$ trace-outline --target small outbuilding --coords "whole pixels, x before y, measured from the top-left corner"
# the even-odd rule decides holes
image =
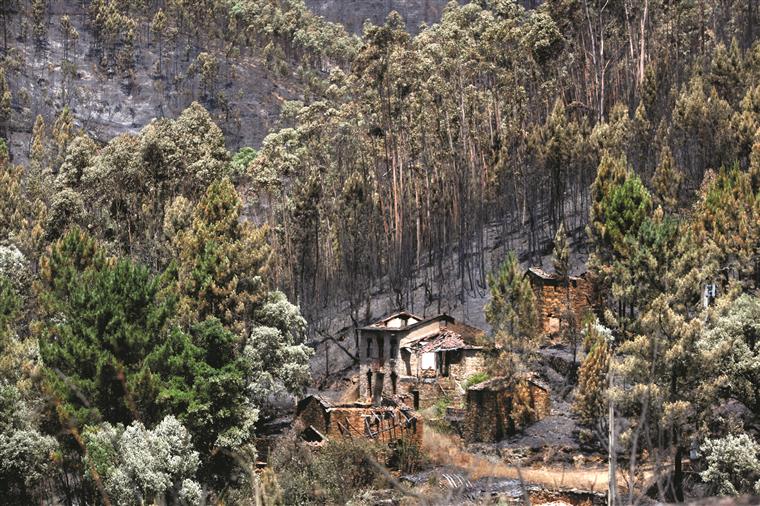
[[[530,267],[526,274],[529,278],[536,297],[536,306],[543,334],[550,335],[559,333],[565,323],[568,308],[574,316],[576,331],[581,328],[584,313],[592,309],[591,299],[592,295],[591,283],[589,282],[585,273],[578,276],[570,276],[567,285],[555,274],[551,274],[538,267]]]
[[[466,406],[463,421],[463,437],[468,443],[479,442],[496,442],[523,429],[527,426],[548,416],[550,412],[550,400],[548,387],[532,377],[515,378],[497,377],[470,387],[467,392]]]

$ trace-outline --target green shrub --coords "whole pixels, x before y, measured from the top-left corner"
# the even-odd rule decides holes
[[[276,446],[270,459],[270,464],[276,476],[276,486],[270,485],[269,489],[276,489],[278,500],[287,505],[326,504],[345,504],[356,494],[364,490],[369,489],[382,482],[382,477],[376,465],[384,466],[392,455],[387,446],[362,439],[347,439],[330,441],[320,448],[312,449],[295,437],[286,437]],[[410,454],[400,456],[400,461],[407,463],[414,457]]]
[[[485,381],[489,379],[490,375],[484,371],[479,372],[475,373],[467,378],[463,386],[464,389],[466,390],[472,386],[476,385]]]
[[[734,435],[730,434],[722,438],[705,440],[702,447],[707,465],[706,469],[700,473],[700,477],[713,488],[713,492],[723,495],[738,495],[744,493],[760,492],[760,445],[747,434]]]
[[[445,416],[447,408],[451,405],[451,400],[447,397],[443,397],[435,403],[434,408],[436,415],[441,418]]]

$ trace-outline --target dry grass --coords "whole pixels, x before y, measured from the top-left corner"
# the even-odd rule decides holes
[[[522,468],[501,462],[494,462],[484,457],[465,451],[457,437],[438,433],[426,426],[424,433],[424,448],[432,462],[439,465],[460,467],[468,472],[471,479],[477,479],[489,477],[497,478],[520,479],[528,483],[540,485],[555,490],[574,488],[587,491],[605,491],[607,487],[607,467],[590,467],[579,469],[571,467],[549,466]],[[625,488],[625,480],[621,474],[618,478],[619,486]]]

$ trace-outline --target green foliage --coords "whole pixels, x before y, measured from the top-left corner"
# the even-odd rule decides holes
[[[476,385],[485,381],[489,379],[490,375],[485,371],[480,371],[471,375],[467,378],[462,386],[463,389],[466,390],[470,387]]]
[[[139,417],[145,401],[134,397],[145,366],[144,360],[161,341],[172,313],[174,300],[160,296],[162,280],[151,275],[147,269],[126,259],[113,260],[106,258],[99,245],[80,230],[74,229],[54,244],[42,264],[44,286],[39,299],[47,317],[40,336],[40,350],[47,372],[46,377],[53,391],[61,401],[59,415],[78,426],[104,419],[111,422],[127,422]]]
[[[171,497],[179,499],[179,504],[198,505],[202,503],[202,488],[194,479],[199,463],[198,453],[194,450],[188,432],[175,417],[167,416],[151,430],[147,429],[138,421],[125,428],[122,424],[112,425],[108,423],[86,427],[82,434],[83,443],[87,451],[84,460],[90,479],[98,481],[103,493],[115,504],[134,506],[166,500]]]
[[[607,202],[614,189],[626,181],[626,174],[625,161],[605,154],[599,164],[596,177],[591,189],[592,197],[589,224],[589,235],[600,261],[608,260],[612,253],[606,227],[606,208]]]
[[[760,411],[760,298],[745,294],[726,304],[722,309],[716,320],[710,324],[698,342],[698,347],[702,354],[707,374],[703,386],[709,399],[717,403],[721,399],[736,399],[748,406],[754,413]]]
[[[162,413],[173,413],[192,434],[195,447],[207,455],[215,448],[235,449],[248,442],[253,437],[253,428],[258,416],[258,409],[250,404],[245,395],[246,380],[248,369],[244,360],[237,353],[240,343],[239,337],[224,328],[217,319],[209,319],[193,326],[188,335],[175,327],[145,358],[144,364],[147,369],[141,376],[137,388],[151,395],[153,403],[150,407],[153,421]]]
[[[434,404],[434,408],[437,418],[441,419],[445,418],[446,412],[448,408],[451,404],[451,399],[447,396],[443,396]]]
[[[216,317],[227,327],[242,336],[250,329],[251,318],[254,308],[261,304],[265,295],[263,276],[270,251],[265,240],[267,228],[257,228],[247,221],[241,222],[240,217],[242,202],[232,183],[226,178],[211,184],[194,209],[191,228],[177,235],[173,244],[178,260],[179,291],[180,295],[179,310],[184,322],[202,321],[209,317]]]
[[[609,244],[617,255],[622,256],[629,254],[625,239],[629,237],[636,237],[640,226],[651,213],[652,209],[651,197],[641,181],[636,175],[626,177],[623,183],[612,187],[602,200],[601,205],[602,213],[599,217],[602,223],[602,239]]]
[[[725,495],[737,495],[745,493],[760,493],[760,444],[746,434],[734,435],[730,434],[722,438],[707,439],[703,442],[701,449],[705,456],[706,464],[706,469],[700,473],[700,477],[709,485],[714,493]]]
[[[246,174],[249,167],[258,154],[256,149],[249,147],[243,147],[234,154],[231,161],[231,175],[238,176]]]
[[[535,296],[529,280],[520,267],[518,260],[513,252],[509,252],[497,272],[488,276],[488,282],[491,298],[485,309],[486,319],[491,326],[497,343],[504,345],[509,352],[525,350],[538,335],[538,317],[535,305]]]

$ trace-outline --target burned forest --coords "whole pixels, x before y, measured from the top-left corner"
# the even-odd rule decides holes
[[[0,504],[77,506],[350,505],[760,505],[760,4],[749,0],[2,0],[0,58]]]

